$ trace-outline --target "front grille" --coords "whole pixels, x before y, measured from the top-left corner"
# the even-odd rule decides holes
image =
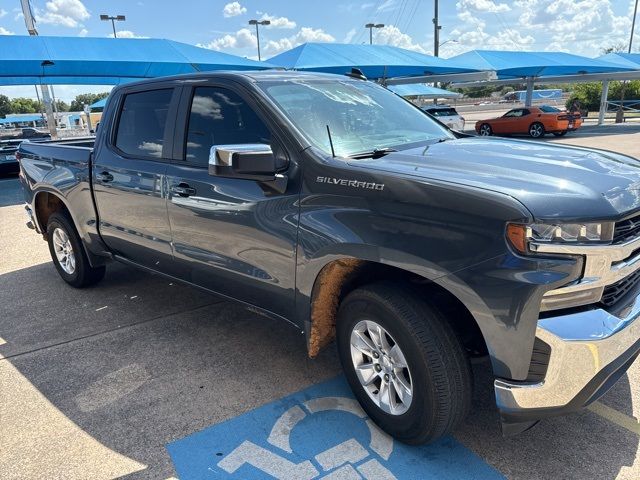
[[[605,287],[601,302],[603,304],[608,307],[614,306],[623,296],[634,288],[640,281],[640,269],[630,275],[615,283]]]
[[[617,222],[615,225],[613,237],[613,244],[619,244],[640,236],[640,215],[632,218]]]

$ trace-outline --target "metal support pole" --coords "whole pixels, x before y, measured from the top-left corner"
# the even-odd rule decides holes
[[[258,23],[255,24],[256,32],[257,44],[258,56],[258,60],[261,61],[260,45],[259,32],[259,27]]]
[[[527,77],[526,80],[526,89],[525,106],[529,108],[532,104],[534,85],[534,77]]]
[[[602,92],[600,106],[598,121],[599,126],[604,124],[605,116],[607,109],[608,103],[607,103],[609,88],[609,80],[604,80],[602,84]]]
[[[369,26],[371,27],[367,27],[369,28],[370,44],[371,46],[372,44],[372,34],[373,26]]]
[[[49,87],[46,85],[41,85],[42,98],[46,114],[47,126],[51,135],[52,139],[57,138],[57,132],[54,114],[53,112],[51,96],[50,97]]]
[[[439,0],[434,0],[434,16],[433,20],[434,26],[434,56],[437,57],[439,56],[439,44],[440,46],[439,35],[441,28],[439,24]]]

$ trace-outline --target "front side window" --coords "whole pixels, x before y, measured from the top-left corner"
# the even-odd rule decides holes
[[[117,148],[126,154],[135,157],[162,158],[162,153],[168,112],[171,100],[173,89],[169,88],[126,94],[119,116],[115,144]]]
[[[216,87],[196,87],[194,92],[189,117],[186,143],[185,148],[185,157],[187,161],[201,165],[207,165],[211,146],[247,144],[271,144],[271,136],[268,129],[249,105],[236,93],[228,89]]]
[[[297,127],[310,143],[327,153],[332,153],[327,126],[329,129],[336,156],[348,156],[377,149],[391,148],[400,149],[429,144],[442,139],[451,139],[455,136],[423,112],[395,94],[371,82],[343,80],[297,80],[285,82],[266,82],[258,84],[296,128]]]

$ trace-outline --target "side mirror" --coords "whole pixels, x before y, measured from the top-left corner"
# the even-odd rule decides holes
[[[269,145],[263,144],[241,144],[237,145],[215,145],[210,148],[208,174],[226,177],[232,177],[265,181],[274,180],[276,175],[276,159]]]

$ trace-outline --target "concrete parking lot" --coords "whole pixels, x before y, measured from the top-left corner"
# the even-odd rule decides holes
[[[640,479],[640,365],[637,361],[606,396],[581,413],[545,421],[531,430],[511,439],[501,437],[487,361],[474,363],[475,393],[473,412],[451,438],[430,447],[398,446],[366,426],[356,411],[348,422],[339,417],[310,417],[323,409],[311,407],[313,399],[338,398],[351,405],[343,390],[339,364],[333,346],[312,361],[307,358],[303,337],[290,326],[255,314],[212,295],[120,265],[110,265],[103,283],[85,290],[73,290],[59,278],[50,261],[46,243],[24,226],[21,191],[15,178],[0,179],[0,479],[64,479],[268,478],[259,471],[307,471],[307,478],[382,478],[371,473],[377,461],[398,478],[469,478]],[[562,138],[544,140],[603,148],[640,156],[640,125],[631,124],[603,129],[593,128]],[[290,433],[291,445],[265,441],[279,415],[301,404],[307,434]],[[237,446],[255,445],[262,461],[260,468],[231,466],[230,449]],[[331,463],[340,453],[330,447],[345,440],[345,464]],[[314,462],[295,463],[304,457]]]

